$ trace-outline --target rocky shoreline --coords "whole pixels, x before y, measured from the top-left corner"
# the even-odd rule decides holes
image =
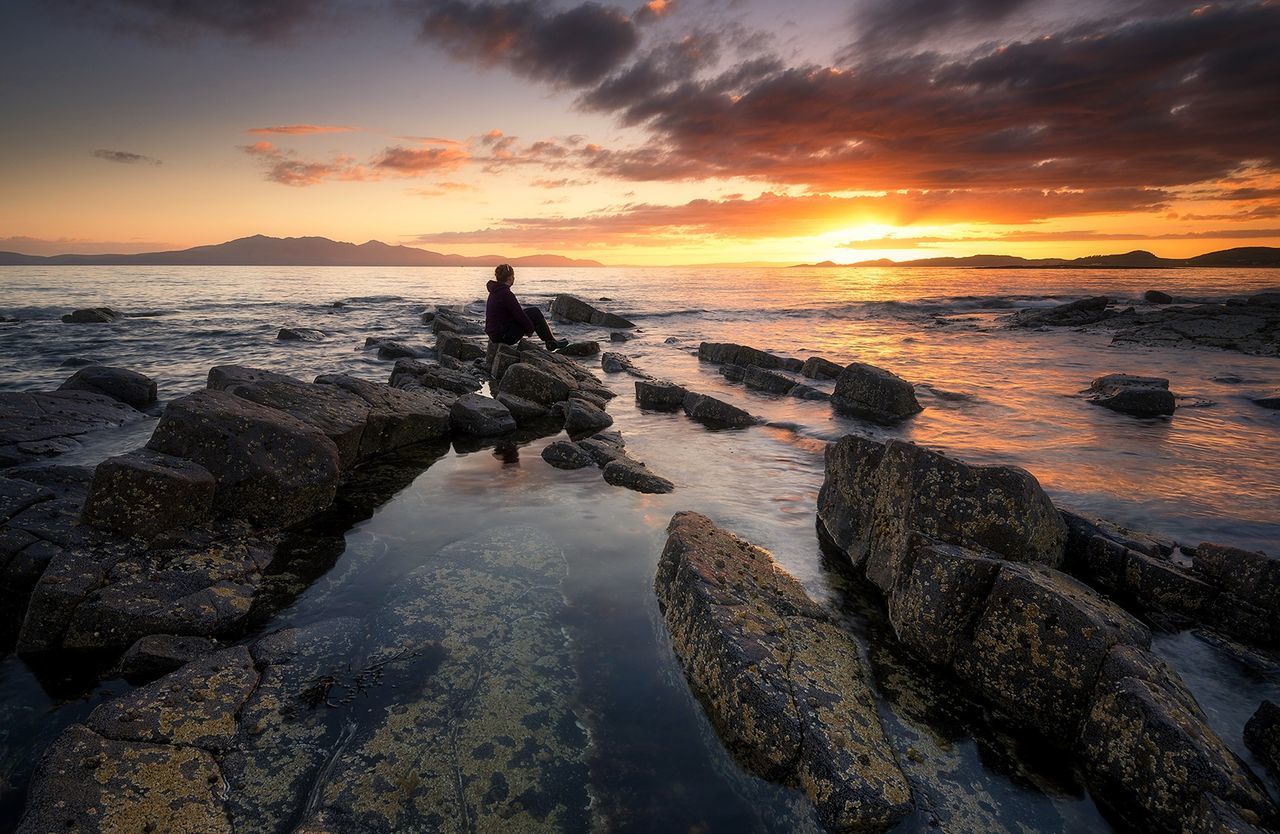
[[[476,320],[444,307],[422,314],[436,341],[430,349],[373,339],[368,348],[393,363],[386,384],[335,373],[304,379],[234,364],[211,367],[205,389],[165,402],[146,445],[87,468],[50,463],[86,433],[145,419],[157,411],[155,382],[121,368],[83,367],[56,392],[0,393],[0,638],[33,664],[69,660],[143,684],[69,727],[41,757],[20,831],[308,831],[435,830],[455,824],[553,831],[584,826],[587,738],[575,713],[569,636],[552,626],[563,607],[564,556],[532,529],[515,541],[461,541],[389,593],[379,613],[261,635],[254,632],[342,554],[342,533],[431,465],[446,449],[565,434],[544,447],[541,457],[559,470],[598,468],[605,483],[643,493],[669,493],[681,486],[631,455],[607,410],[616,393],[584,363],[598,355],[602,373],[632,376],[638,409],[682,413],[713,431],[746,431],[762,420],[730,402],[652,376],[620,353],[583,341],[556,355],[529,341],[508,347],[482,341]],[[1029,473],[1012,467],[973,466],[911,443],[849,435],[829,445],[815,516],[822,545],[881,598],[896,642],[1010,724],[1073,758],[1094,797],[1117,823],[1143,832],[1250,832],[1280,825],[1280,814],[1259,777],[1217,736],[1178,673],[1150,652],[1151,630],[1204,627],[1262,650],[1280,648],[1280,563],[1266,555],[1215,544],[1181,545],[1056,507]],[[802,791],[832,831],[887,831],[912,813],[922,786],[886,733],[858,639],[761,550],[691,511],[673,516],[653,585],[672,648],[691,690],[730,753],[751,773]],[[882,367],[779,356],[740,344],[703,342],[697,356],[754,392],[828,402],[833,413],[893,426],[922,411],[911,383]],[[387,704],[383,722],[354,731],[339,721],[345,691],[363,691],[386,675],[427,681],[420,700]],[[550,305],[554,317],[620,333],[635,323],[566,295]],[[1135,317],[1092,303],[1018,326],[1134,325]],[[1273,769],[1280,757],[1280,711],[1267,702],[1250,725],[1249,746]],[[1163,414],[1167,387],[1143,382],[1146,412]],[[339,675],[331,667],[357,644],[367,665]],[[1123,396],[1127,378],[1094,385],[1098,398]],[[1272,327],[1265,299],[1248,314]]]

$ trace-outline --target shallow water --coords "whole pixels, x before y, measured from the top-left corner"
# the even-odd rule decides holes
[[[888,729],[916,786],[921,809],[902,829],[964,831],[978,821],[991,830],[1070,831],[1106,828],[1070,769],[1007,731],[893,647],[874,599],[818,553],[813,503],[822,479],[822,444],[850,431],[911,439],[980,462],[1016,463],[1032,471],[1058,502],[1190,543],[1211,540],[1274,552],[1280,542],[1280,416],[1251,404],[1246,396],[1276,387],[1278,360],[1213,351],[1110,347],[1106,333],[1007,331],[997,319],[1013,309],[1102,293],[1136,300],[1150,288],[1203,297],[1246,294],[1280,283],[1271,271],[1206,271],[521,269],[515,290],[529,304],[568,290],[636,320],[638,338],[617,347],[646,370],[742,405],[774,425],[742,431],[711,432],[682,417],[636,410],[630,376],[604,376],[618,395],[609,408],[632,453],[678,486],[671,496],[645,496],[606,486],[595,469],[562,473],[540,460],[544,437],[513,449],[450,450],[349,531],[335,563],[260,630],[343,617],[369,618],[386,605],[388,593],[454,547],[503,530],[533,530],[563,556],[562,605],[550,610],[565,634],[577,681],[566,696],[585,731],[585,786],[595,827],[623,831],[793,831],[817,825],[795,792],[768,785],[738,769],[716,739],[670,654],[651,586],[667,520],[677,510],[694,509],[772,552],[814,595],[842,612],[863,639]],[[418,313],[438,303],[468,305],[483,297],[483,271],[456,269],[223,268],[63,268],[0,268],[0,315],[23,319],[0,327],[0,390],[53,387],[72,372],[60,364],[72,355],[136,369],[158,379],[162,400],[201,386],[209,367],[231,361],[304,376],[339,370],[384,381],[391,365],[360,349],[369,334],[430,345]],[[727,382],[693,354],[700,340],[739,342],[782,353],[878,363],[919,384],[924,412],[896,430],[833,416],[828,405],[754,394]],[[0,829],[12,828],[33,758],[63,726],[128,686],[116,680],[86,692],[46,692],[20,660],[0,660]],[[1156,648],[1186,676],[1220,734],[1243,756],[1240,729],[1261,698],[1279,695],[1275,671],[1248,667],[1194,633],[1158,637]],[[1166,376],[1184,401],[1172,420],[1138,420],[1091,406],[1075,395],[1096,375],[1118,371]],[[420,697],[408,678],[391,670],[376,696],[355,700],[342,720],[371,731],[387,707]],[[89,463],[146,439],[151,423],[94,438],[62,461]],[[58,315],[101,303],[129,313],[158,312],[105,325],[62,325]],[[321,343],[278,342],[274,333],[285,325],[322,328],[329,336]],[[377,635],[350,650],[353,664],[378,649]],[[601,331],[565,326],[565,336],[600,337]]]

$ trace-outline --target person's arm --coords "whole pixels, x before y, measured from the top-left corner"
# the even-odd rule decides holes
[[[508,291],[506,299],[507,309],[513,320],[519,323],[523,329],[525,335],[528,336],[535,334],[535,328],[532,322],[515,296],[513,292]]]

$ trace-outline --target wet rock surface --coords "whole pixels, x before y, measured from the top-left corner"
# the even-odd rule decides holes
[[[59,455],[80,447],[79,437],[141,420],[145,416],[136,409],[106,394],[77,390],[45,392],[0,392],[0,469],[34,462]]]
[[[517,425],[515,419],[505,405],[496,400],[475,393],[465,395],[456,400],[450,410],[451,426],[455,432],[483,437],[503,434],[515,430]]]
[[[95,307],[78,309],[61,317],[61,322],[78,324],[89,323],[108,323],[114,321],[120,317],[121,313],[109,307]]]
[[[578,444],[567,440],[561,440],[548,444],[541,453],[541,458],[556,468],[570,470],[593,466],[597,463],[592,456]]]
[[[151,538],[172,529],[185,529],[203,524],[211,517],[217,483],[212,473],[198,463],[145,449],[141,449],[105,460],[96,467],[92,484],[81,515],[81,522],[85,525],[127,536]]]
[[[552,317],[566,322],[590,324],[602,327],[626,329],[635,327],[634,323],[618,315],[597,308],[587,302],[570,295],[560,294],[553,299],[550,309]]]
[[[684,411],[689,417],[714,429],[725,428],[744,428],[754,425],[758,422],[753,415],[741,408],[711,396],[688,391],[684,396],[681,404]]]
[[[1111,316],[1112,312],[1107,309],[1111,299],[1105,296],[1095,296],[1043,309],[1036,308],[1021,310],[1009,317],[1010,325],[1018,327],[1060,327],[1079,326],[1099,322]]]
[[[157,387],[154,380],[140,373],[121,368],[92,365],[79,370],[59,386],[59,391],[85,391],[104,395],[137,409],[143,409],[157,401]]]
[[[836,831],[887,831],[912,809],[911,791],[885,736],[852,639],[827,619],[796,582],[777,567],[769,554],[716,527],[708,518],[694,513],[678,513],[672,520],[654,584],[676,655],[694,692],[726,746],[747,767],[767,779],[799,786],[815,805],[823,821]]]
[[[699,360],[719,364],[731,364],[746,367],[754,366],[768,370],[780,369],[799,373],[804,363],[798,359],[784,357],[751,347],[732,343],[721,343],[703,342],[699,345],[698,354]]]
[[[635,382],[635,395],[637,407],[660,411],[672,412],[681,409],[688,391],[682,386],[667,381],[657,380],[647,380]]]
[[[1109,374],[1092,380],[1090,402],[1108,409],[1136,416],[1146,417],[1172,415],[1176,406],[1175,396],[1169,391],[1169,380],[1164,378],[1137,376],[1123,374]]]
[[[843,369],[837,380],[831,403],[838,412],[879,423],[890,424],[903,420],[923,410],[915,396],[914,388],[910,383],[889,371],[863,363],[853,363]]]
[[[624,456],[608,462],[603,468],[603,479],[611,485],[622,487],[643,493],[671,493],[674,489],[674,485],[671,481],[652,472],[643,463]]]
[[[326,337],[325,333],[319,329],[303,327],[282,327],[277,334],[277,340],[282,341],[294,341],[317,342],[323,341]]]

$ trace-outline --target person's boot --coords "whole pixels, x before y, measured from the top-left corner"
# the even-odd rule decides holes
[[[549,351],[558,351],[568,346],[570,342],[566,339],[561,338],[546,342],[546,346]]]

